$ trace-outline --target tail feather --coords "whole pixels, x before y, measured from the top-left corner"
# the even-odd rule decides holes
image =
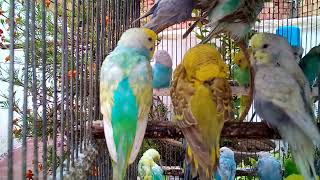
[[[125,140],[127,138],[123,137],[122,137],[118,147],[117,150],[117,162],[113,162],[112,164],[113,170],[113,180],[124,180],[126,175],[126,172],[129,162],[130,153],[128,152],[130,148],[129,147]]]
[[[290,146],[292,154],[293,154],[294,160],[297,165],[298,168],[306,180],[315,180],[317,177],[314,165],[314,148],[313,139],[309,137],[299,129],[295,126],[293,124],[293,127],[287,127],[291,125],[289,125],[284,129],[280,130],[280,132],[284,139],[287,140]],[[292,129],[289,132],[288,129]]]

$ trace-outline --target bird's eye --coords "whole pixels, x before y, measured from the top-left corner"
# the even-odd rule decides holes
[[[152,38],[150,37],[147,39],[151,42],[152,42]]]
[[[153,51],[153,47],[152,48],[151,46],[150,51]]]
[[[280,63],[279,62],[275,63],[278,65],[276,66],[280,66]]]
[[[268,48],[269,45],[268,44],[264,44],[263,47],[264,48]]]

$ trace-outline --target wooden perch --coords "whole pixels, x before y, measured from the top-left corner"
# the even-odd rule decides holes
[[[239,86],[231,86],[232,91],[232,95],[248,95],[248,88],[243,87]],[[156,96],[170,96],[170,88],[165,88],[161,89],[153,89],[153,95]]]
[[[183,169],[181,167],[177,166],[162,166],[163,171],[164,169],[164,173],[165,175],[176,176],[183,177],[184,175]],[[237,169],[236,172],[236,176],[257,176],[256,169],[252,168],[253,169],[247,168],[243,168],[241,169]]]
[[[278,133],[272,129],[268,127],[265,123],[261,122],[226,122],[222,131],[221,137],[225,138],[240,139],[281,139]],[[168,138],[175,139],[183,138],[182,132],[177,128],[173,122],[169,121],[149,121],[147,127],[146,133],[145,134],[145,138],[149,138],[164,139]],[[94,137],[99,139],[104,137],[103,127],[101,121],[97,121],[93,123],[92,132]]]
[[[240,86],[236,86],[232,84],[231,85],[232,94],[233,96],[240,95],[248,95],[249,88],[247,88]],[[170,96],[170,88],[165,88],[161,89],[153,89],[153,95],[156,96]],[[313,88],[312,89],[312,96],[314,97],[318,95],[318,89],[319,88],[315,87]]]

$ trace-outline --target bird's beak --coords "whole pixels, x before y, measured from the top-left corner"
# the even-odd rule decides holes
[[[159,162],[159,166],[162,167],[162,162],[160,158]]]

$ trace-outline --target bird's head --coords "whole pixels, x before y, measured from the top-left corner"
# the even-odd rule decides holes
[[[155,45],[157,40],[157,36],[155,32],[147,28],[132,28],[127,30],[122,34],[122,35],[119,41],[118,42],[118,46],[121,46],[131,48],[143,49],[149,52],[149,56],[152,57],[154,53],[155,49]]]
[[[160,159],[160,155],[158,151],[154,149],[148,149],[143,155],[143,156],[147,156],[151,158],[156,162],[158,162]]]
[[[228,66],[225,63],[222,59],[221,55],[216,48],[208,44],[201,44],[196,46],[189,49],[185,54],[183,60],[183,65],[186,70],[187,76],[189,80],[194,79],[196,79],[201,82],[213,79],[214,78],[227,78],[229,74]]]
[[[282,59],[289,60],[295,59],[294,57],[294,53],[295,53],[292,48],[288,43],[286,39],[282,37],[275,34],[267,33],[259,33],[254,35],[251,39],[251,43],[252,51],[251,58],[253,58],[252,62],[256,65],[265,65],[269,64],[269,65],[273,64],[278,63],[278,59]],[[282,57],[287,57],[285,58],[280,58]]]
[[[159,51],[155,51],[157,52],[155,53],[153,58],[156,62],[166,66],[167,67],[171,68],[172,66],[172,60],[170,56],[167,51],[163,50],[157,50]]]
[[[236,64],[242,69],[244,69],[248,67],[249,66],[249,62],[247,61],[243,52],[242,51],[238,51],[240,52],[235,53],[232,59],[234,61],[232,62]],[[252,49],[250,48],[249,47],[248,51],[251,55],[252,52]]]
[[[269,157],[271,156],[271,154],[267,152],[262,152],[264,151],[258,153],[258,159]]]
[[[234,159],[234,153],[230,148],[226,147],[221,147],[220,150],[220,156],[228,157]]]

